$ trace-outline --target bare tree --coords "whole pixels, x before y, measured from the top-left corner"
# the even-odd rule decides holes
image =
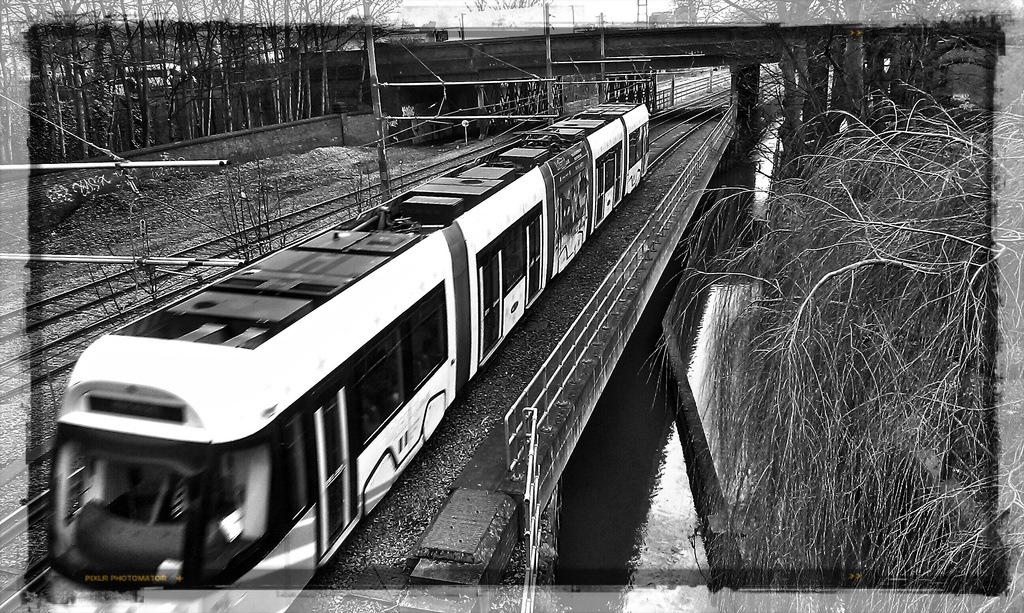
[[[544,4],[545,0],[475,0],[466,4],[466,8],[471,11],[502,10],[529,8]]]

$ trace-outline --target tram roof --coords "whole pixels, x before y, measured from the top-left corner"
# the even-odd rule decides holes
[[[457,218],[531,170],[637,107],[635,104],[604,104],[560,120],[548,126],[525,132],[522,138],[480,161],[452,170],[412,189],[395,203],[399,214],[428,229],[448,226]]]
[[[134,321],[118,331],[118,335],[184,341],[247,349],[254,349],[416,243],[429,233],[449,225],[462,214],[559,153],[637,107],[629,104],[603,104],[545,127],[527,132],[523,138],[476,163],[452,170],[410,190],[389,207],[390,219],[384,230],[356,230],[367,225],[365,216],[314,236],[294,246],[272,253],[181,301]]]
[[[255,348],[331,298],[335,296],[423,238],[420,234],[372,231],[334,230],[323,232],[292,247],[270,254],[230,276],[175,304],[135,321],[117,332],[122,335],[187,341],[248,349]]]

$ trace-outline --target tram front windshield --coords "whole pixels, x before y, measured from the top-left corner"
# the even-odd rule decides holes
[[[126,583],[163,583],[180,587],[215,581],[232,559],[266,531],[270,468],[268,448],[265,444],[211,454],[209,447],[183,443],[139,446],[64,437],[55,452],[51,554],[56,568],[68,577],[90,584],[100,578],[124,577]],[[186,572],[185,561],[190,551],[198,552],[202,560],[201,573]],[[186,547],[187,539],[192,538],[198,547]],[[114,590],[119,586],[95,586]],[[202,531],[190,528],[201,523]]]
[[[189,519],[196,511],[199,466],[189,463],[181,451],[171,448],[155,453],[131,446],[104,444],[66,439],[56,450],[54,469],[54,530],[51,553],[71,575],[104,576],[125,574],[155,579],[162,572],[177,572],[184,560],[186,527]]]

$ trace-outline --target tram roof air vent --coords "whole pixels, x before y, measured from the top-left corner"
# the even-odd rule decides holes
[[[513,169],[504,167],[482,166],[477,166],[460,173],[457,177],[464,178],[500,180],[513,171]]]
[[[371,254],[394,255],[400,252],[420,239],[420,236],[413,234],[405,234],[386,232],[376,232],[368,235],[350,246],[348,253],[357,252]]]
[[[231,292],[205,291],[177,305],[168,308],[168,312],[177,315],[191,315],[209,319],[232,319],[256,322],[279,323],[293,316],[309,304],[308,300],[253,294],[243,294]]]
[[[321,234],[299,245],[303,249],[311,249],[335,251],[343,251],[353,244],[368,236],[368,232],[333,230]]]
[[[413,195],[401,203],[400,214],[426,226],[449,226],[466,210],[466,203],[463,198],[459,197],[420,195]]]
[[[518,159],[535,159],[547,153],[547,149],[539,148],[517,147],[508,150],[499,154],[499,157],[504,157]]]

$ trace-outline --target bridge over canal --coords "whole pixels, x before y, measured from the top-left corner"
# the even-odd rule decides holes
[[[458,466],[442,500],[426,500],[400,493],[367,519],[379,527],[355,536],[356,544],[342,547],[337,562],[314,578],[312,588],[349,588],[343,591],[323,590],[309,598],[309,608],[353,606],[349,599],[365,599],[402,610],[472,610],[477,598],[439,597],[438,586],[472,591],[500,581],[516,545],[524,542],[528,558],[536,562],[540,516],[553,492],[633,331],[664,274],[704,190],[734,136],[738,105],[729,101],[667,152],[652,144],[652,156],[662,157],[662,167],[654,169],[639,193],[630,198],[595,238],[582,257],[566,274],[594,274],[586,258],[606,260],[601,280],[580,297],[559,296],[558,282],[550,288],[532,317],[546,318],[544,300],[575,300],[580,305],[555,346],[546,352],[542,365],[516,377],[523,382],[499,409],[496,417],[471,426],[474,452],[462,466]],[[513,357],[531,342],[531,330],[540,322],[532,318],[508,340],[496,366],[478,375],[481,386],[503,386],[512,375],[507,368],[523,361]],[[402,541],[404,564],[373,564],[374,558],[383,559],[375,539],[387,541],[401,519],[421,516],[420,504],[428,509],[429,519],[422,533]],[[413,465],[395,490],[417,490],[417,481],[440,473]],[[434,454],[428,445],[423,462],[444,465],[456,462],[441,450]],[[601,241],[617,232],[630,234],[610,256]],[[475,384],[470,386],[462,405],[475,404]],[[457,419],[464,407],[453,407]],[[534,376],[527,384],[522,375]]]

